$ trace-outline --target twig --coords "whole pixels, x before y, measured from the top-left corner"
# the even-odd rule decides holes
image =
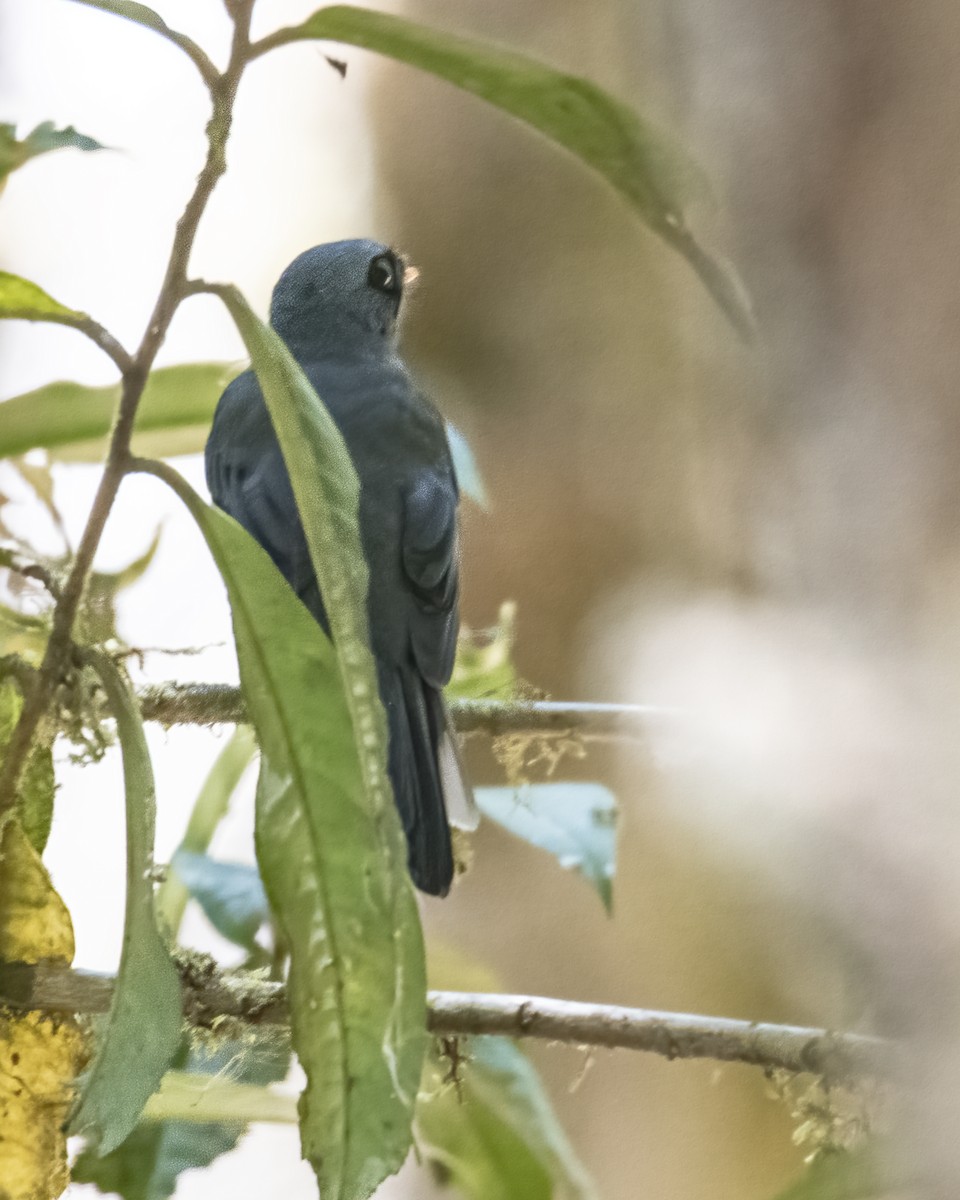
[[[64,315],[45,315],[44,319],[48,322],[67,326],[84,334],[109,356],[123,375],[133,367],[133,358],[117,339],[103,326],[93,318],[86,314],[71,314]]]
[[[820,1029],[526,996],[434,991],[429,993],[428,1030],[437,1035],[493,1034],[607,1048],[646,1051],[671,1059],[708,1059],[825,1076],[836,1082],[889,1074],[894,1066],[895,1046],[881,1039]],[[247,975],[220,971],[210,961],[194,965],[190,959],[181,964],[187,1018],[195,1027],[213,1027],[227,1016],[253,1026],[286,1023],[287,1015],[283,985]],[[0,1006],[59,1014],[108,1012],[114,979],[53,964],[0,964]]]
[[[0,548],[0,566],[24,578],[40,583],[55,600],[59,599],[60,593],[59,585],[53,574],[41,564],[29,561],[22,561],[16,552]]]
[[[450,707],[456,728],[463,734],[483,733],[495,737],[506,734],[575,735],[586,740],[603,740],[628,737],[644,739],[654,724],[676,715],[676,710],[652,706],[536,701],[483,701],[461,700],[451,702]],[[167,726],[182,724],[209,725],[244,722],[248,717],[240,688],[224,684],[192,684],[171,681],[142,689],[138,694],[143,718]]]
[[[183,294],[190,253],[199,223],[214,188],[226,169],[225,148],[230,130],[237,86],[249,58],[249,31],[252,0],[239,0],[234,6],[234,33],[229,62],[223,74],[218,74],[204,55],[201,63],[193,52],[203,53],[182,35],[174,34],[158,17],[157,31],[171,39],[194,58],[210,89],[213,111],[207,127],[208,150],[205,162],[176,229],[164,280],[152,315],[135,356],[130,360],[125,351],[117,358],[118,342],[88,317],[78,326],[123,364],[121,396],[104,471],[70,572],[54,611],[52,628],[41,667],[33,687],[27,692],[19,720],[8,743],[0,773],[0,821],[15,802],[17,789],[37,728],[68,668],[72,649],[71,633],[93,560],[118,491],[129,466],[131,437],[138,406],[152,364]]]
[[[218,79],[217,70],[201,47],[185,34],[171,28],[156,14],[150,13],[155,19],[149,22],[140,17],[140,23],[148,24],[150,28],[183,51],[194,63],[208,88],[213,89]],[[127,15],[122,10],[118,11],[107,5],[102,5],[95,0],[77,0],[75,1],[96,8],[102,8],[121,16]]]
[[[540,1039],[598,1047],[631,1049],[655,1053],[669,1059],[708,1059],[825,1075],[836,1081],[890,1072],[894,1046],[880,1039],[854,1034],[841,1034],[819,1029],[579,1002],[549,998],[475,993],[431,992],[428,1028],[434,1033],[493,1034]]]

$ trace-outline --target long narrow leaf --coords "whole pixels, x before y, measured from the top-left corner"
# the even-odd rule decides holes
[[[133,1130],[149,1097],[155,1092],[181,1041],[182,1004],[179,976],[156,925],[152,879],[155,803],[153,775],[142,725],[133,696],[115,665],[106,655],[87,652],[106,690],[108,703],[116,719],[123,758],[127,835],[127,888],[123,948],[116,986],[103,1042],[83,1088],[70,1126],[73,1133],[85,1133],[104,1155],[120,1144]]]
[[[33,448],[48,448],[54,458],[75,461],[98,461],[103,458],[112,421],[120,396],[120,384],[95,388],[61,380],[0,403],[0,458],[22,454]],[[239,369],[235,364],[213,362],[184,364],[156,370],[150,375],[137,412],[133,444],[135,454],[159,457],[196,452],[203,448],[219,395]]]
[[[257,851],[264,882],[292,953],[288,990],[294,1045],[309,1080],[300,1107],[303,1150],[315,1168],[324,1200],[353,1200],[371,1195],[379,1182],[401,1164],[409,1148],[411,1120],[425,1042],[425,989],[422,940],[414,898],[400,859],[385,853],[383,826],[371,815],[353,726],[333,646],[256,542],[227,515],[204,504],[177,474],[161,463],[151,468],[180,495],[201,528],[229,591],[243,688],[263,754],[258,798]]]
[[[433,74],[515,116],[569,151],[609,182],[652,229],[688,260],[712,296],[742,335],[751,336],[754,322],[746,293],[732,268],[707,253],[695,240],[686,222],[685,207],[690,195],[702,189],[703,174],[687,155],[634,111],[586,79],[561,72],[522,55],[476,39],[449,34],[401,17],[346,5],[336,5],[318,10],[299,25],[280,30],[260,43],[260,50],[299,40],[324,39],[364,47]]]

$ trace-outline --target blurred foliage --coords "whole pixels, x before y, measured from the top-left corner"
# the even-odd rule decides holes
[[[326,1200],[365,1198],[406,1158],[426,1039],[424,947],[399,822],[385,786],[386,728],[367,642],[366,576],[356,519],[357,479],[336,428],[280,339],[256,318],[237,291],[217,288],[247,345],[284,453],[335,638],[332,645],[294,597],[262,550],[227,516],[207,506],[168,468],[153,468],[184,500],[202,530],[229,591],[244,694],[262,752],[257,807],[257,869],[211,857],[209,840],[254,749],[249,732],[237,734],[210,774],[159,903],[153,890],[154,784],[136,699],[112,656],[125,649],[116,629],[116,596],[148,570],[161,534],[122,572],[91,574],[74,630],[78,664],[65,671],[55,700],[67,732],[94,756],[103,747],[103,692],[118,727],[126,792],[127,886],[123,952],[112,1007],[71,1122],[89,1138],[76,1174],[133,1200],[165,1200],[183,1169],[209,1163],[237,1143],[244,1123],[140,1119],[166,1068],[175,1066],[155,1106],[219,1074],[244,1102],[287,1070],[289,1047],[270,1044],[263,1059],[241,1041],[181,1042],[179,979],[157,921],[158,902],[175,933],[189,892],[219,930],[249,951],[247,969],[264,961],[256,936],[271,906],[281,941],[270,964],[277,974],[286,951],[293,1042],[309,1080],[299,1108],[302,1142]],[[475,94],[538,131],[604,178],[646,224],[688,261],[738,330],[750,332],[750,307],[733,271],[697,243],[686,222],[687,206],[704,190],[701,170],[653,125],[587,79],[560,72],[512,51],[369,10],[335,5],[252,46],[250,58],[287,43],[321,38],[371,48]],[[463,1063],[457,1038],[430,1052],[416,1118],[425,1156],[468,1197],[592,1197],[595,1191],[558,1125],[539,1078],[515,1044],[479,1037]],[[0,954],[70,956],[69,920],[36,853],[49,828],[54,789],[48,748],[44,743],[27,767],[21,813],[3,826]],[[613,800],[596,784],[489,793],[486,806],[499,822],[589,878],[608,908],[614,863]],[[72,561],[48,463],[31,457],[13,464],[65,544],[61,555],[40,555],[1,524],[5,595],[0,612],[0,650],[38,664],[47,643],[52,610]],[[100,459],[121,397],[121,387],[91,388],[60,381],[0,405],[0,458],[41,450],[62,461]],[[132,452],[171,455],[200,449],[216,399],[236,368],[217,362],[155,370],[145,382]],[[464,631],[451,696],[510,698],[523,690],[513,665],[514,608],[505,604],[496,629],[477,635]],[[80,0],[152,30],[188,54],[214,94],[210,163],[223,162],[231,88],[220,88],[205,52],[134,0]],[[0,317],[55,322],[84,331],[121,361],[104,330],[27,279],[0,272]],[[61,147],[100,149],[92,138],[46,123],[18,142],[13,126],[0,126],[0,180],[31,157]],[[462,490],[485,505],[486,493],[468,446],[454,429],[450,438]],[[46,1189],[62,1182],[62,1063],[53,1102],[58,1138]],[[0,690],[0,733],[8,735],[19,708],[19,685],[7,679]],[[524,749],[511,780],[529,763]],[[127,397],[137,372],[125,369]]]
[[[517,1046],[510,1039],[486,1036],[469,1039],[444,1038],[428,1054],[417,1117],[418,1145],[440,1182],[451,1182],[467,1200],[551,1200],[556,1185],[571,1200],[591,1200],[596,1194],[591,1182],[564,1135],[537,1074]]]
[[[101,462],[107,449],[107,439],[121,392],[120,383],[97,388],[60,380],[0,403],[0,457],[19,455],[36,448],[48,449],[55,460]],[[228,383],[243,367],[238,363],[200,362],[156,369],[149,375],[137,414],[132,448],[135,454],[160,457],[202,452],[218,398]]]
[[[62,148],[75,148],[87,152],[106,148],[89,136],[81,134],[71,126],[59,129],[50,121],[38,125],[22,139],[17,139],[15,125],[0,123],[0,192],[4,186],[9,175],[34,157]]]
[[[461,625],[453,673],[445,691],[448,698],[459,699],[510,699],[517,693],[520,683],[512,658],[512,653],[515,642],[516,604],[507,600],[501,604],[496,625],[489,629],[475,631]]]
[[[73,1165],[73,1182],[95,1184],[103,1193],[115,1193],[125,1200],[165,1200],[174,1194],[179,1176],[185,1171],[205,1167],[236,1146],[248,1126],[239,1122],[202,1122],[187,1120],[143,1120],[121,1146],[102,1157],[90,1148],[84,1150]],[[202,1077],[216,1076],[223,1082],[262,1086],[285,1078],[291,1061],[289,1040],[277,1035],[271,1039],[241,1041],[219,1038],[206,1043],[184,1039],[170,1069]]]
[[[615,798],[610,790],[597,783],[557,782],[509,787],[485,787],[476,789],[476,799],[481,812],[514,835],[551,853],[564,869],[577,871],[595,888],[608,914],[612,912],[615,859],[617,807]]]
[[[200,906],[208,919],[221,935],[242,948],[252,951],[256,949],[256,936],[262,925],[269,920],[270,911],[260,874],[255,865],[220,861],[206,854],[181,849],[173,856],[170,866]]]

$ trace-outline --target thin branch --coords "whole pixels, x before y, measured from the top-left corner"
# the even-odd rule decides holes
[[[103,326],[93,318],[86,314],[70,314],[65,316],[47,315],[43,318],[50,323],[59,324],[72,328],[83,334],[109,356],[123,375],[133,367],[133,358],[117,339]]]
[[[218,78],[217,69],[199,45],[186,35],[169,27],[159,16],[147,9],[135,17],[102,0],[74,0],[77,2],[133,20],[148,27],[182,50],[194,63],[207,87],[212,90],[215,86]]]
[[[226,169],[225,149],[230,130],[237,87],[249,56],[249,27],[253,0],[238,0],[234,7],[234,34],[228,66],[221,76],[210,66],[203,69],[212,97],[212,114],[207,127],[208,150],[205,163],[177,226],[164,280],[153,312],[137,352],[123,367],[121,395],[104,470],[74,561],[54,611],[52,628],[39,674],[24,699],[19,721],[9,740],[0,773],[0,821],[13,806],[21,776],[39,723],[51,704],[57,687],[69,670],[72,651],[72,630],[92,563],[120,485],[129,468],[131,438],[138,405],[155,358],[183,294],[190,254],[201,217],[217,183]],[[93,321],[84,330],[106,348],[116,349],[107,333]],[[159,20],[153,27],[192,54],[189,40],[172,32]],[[110,4],[92,5],[110,10]]]
[[[433,991],[429,993],[428,1030],[443,1035],[493,1034],[613,1049],[628,1049],[654,1053],[669,1059],[708,1059],[825,1076],[835,1083],[891,1073],[896,1047],[883,1039],[818,1029],[527,996]],[[248,975],[224,972],[205,958],[185,957],[180,963],[187,1020],[196,1027],[216,1027],[226,1016],[252,1026],[285,1024],[287,1015],[283,985]],[[0,963],[0,1006],[60,1014],[108,1012],[114,979],[53,964]]]
[[[666,707],[572,702],[459,700],[449,703],[455,726],[463,734],[483,733],[495,737],[510,734],[531,734],[547,736],[576,736],[585,740],[605,740],[619,738],[646,738],[655,724],[676,715],[676,711]],[[172,681],[143,688],[138,694],[143,719],[169,726],[181,724],[212,725],[247,721],[246,709],[240,688],[225,684],[181,683]]]
[[[835,1081],[888,1073],[892,1067],[893,1046],[881,1039],[818,1029],[546,998],[476,993],[431,992],[428,1028],[437,1034],[496,1034],[608,1048],[620,1048],[651,1052],[669,1059],[707,1059],[824,1075]]]
[[[27,579],[40,583],[51,596],[55,600],[59,599],[60,593],[59,585],[53,574],[41,564],[23,559],[14,551],[0,548],[0,567],[9,570],[22,578]]]

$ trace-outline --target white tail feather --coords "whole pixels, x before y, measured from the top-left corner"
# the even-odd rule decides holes
[[[451,825],[459,829],[469,831],[475,830],[479,823],[479,812],[472,790],[466,780],[456,741],[456,735],[448,727],[442,735],[438,748],[438,762],[441,786],[448,820]]]

